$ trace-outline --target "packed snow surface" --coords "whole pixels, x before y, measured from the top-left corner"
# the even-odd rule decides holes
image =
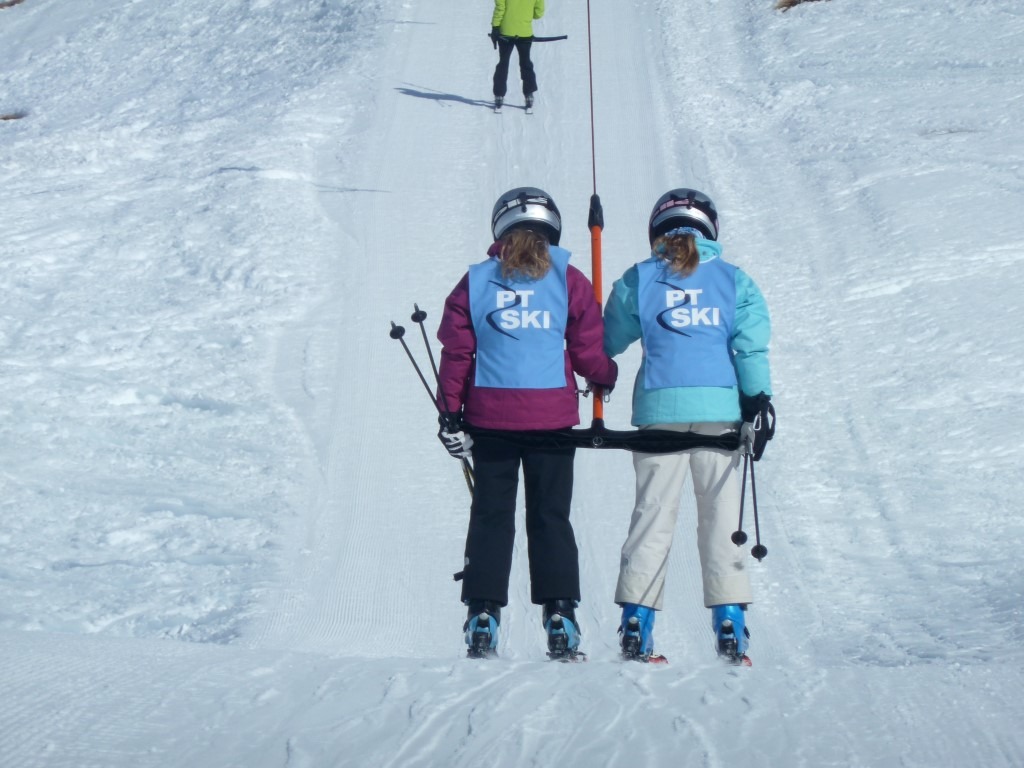
[[[0,7],[0,767],[337,766],[1017,766],[1024,765],[1024,568],[1022,367],[1024,327],[1017,315],[1024,275],[1024,6],[999,0],[832,0],[777,11],[772,0],[551,2],[535,33],[569,38],[533,46],[540,85],[535,115],[525,116],[514,63],[503,115],[491,112],[490,8],[378,0],[29,0]],[[547,663],[538,607],[530,605],[524,542],[517,548],[498,661],[465,660],[458,586],[469,500],[461,473],[435,439],[436,415],[390,325],[403,325],[410,349],[431,376],[415,305],[431,342],[446,294],[490,245],[489,212],[497,194],[517,185],[543,186],[558,201],[575,264],[593,276],[586,210],[595,188],[604,204],[604,287],[646,254],[646,219],[655,198],[674,186],[697,186],[717,201],[726,257],[754,276],[771,306],[777,435],[757,469],[761,531],[769,556],[752,564],[751,669],[726,668],[714,657],[708,611],[701,605],[692,501],[684,501],[656,641],[669,666],[619,662],[613,589],[633,498],[633,468],[626,452],[580,450],[573,513],[581,555],[585,665]],[[609,427],[626,429],[637,349],[621,357],[622,379],[605,411]]]

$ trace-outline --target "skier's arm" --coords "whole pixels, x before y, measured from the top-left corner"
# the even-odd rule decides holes
[[[594,296],[593,286],[582,272],[570,265],[566,273],[569,297],[568,317],[566,331],[566,344],[573,370],[586,379],[610,391],[617,380],[618,366],[604,353],[602,347],[603,325],[599,306]]]
[[[768,395],[772,394],[769,363],[770,319],[766,301],[753,280],[741,270],[736,271],[736,304],[735,323],[731,344],[734,355],[733,360],[741,393],[753,396],[763,392]]]
[[[438,405],[442,411],[456,413],[461,411],[468,390],[476,348],[476,338],[469,309],[468,274],[462,279],[446,300],[445,306],[437,336],[442,346],[440,355]]]
[[[545,10],[545,0],[535,0],[533,19],[539,19],[543,17]]]
[[[495,0],[495,6],[491,24],[492,28],[500,26],[504,18],[505,12],[505,0]]]
[[[633,343],[642,337],[639,315],[638,296],[639,273],[634,265],[621,278],[615,282],[607,302],[604,315],[604,348],[606,353],[614,357],[623,352]]]

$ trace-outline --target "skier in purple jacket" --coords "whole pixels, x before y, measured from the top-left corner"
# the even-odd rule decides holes
[[[517,441],[514,432],[543,433],[572,427],[580,423],[576,373],[608,393],[616,383],[617,365],[603,352],[603,323],[592,285],[584,274],[568,263],[571,254],[558,246],[561,230],[560,214],[552,198],[540,189],[527,187],[510,190],[498,199],[492,215],[493,244],[485,261],[472,266],[447,298],[438,334],[441,345],[438,403],[442,413],[440,438],[453,457],[473,459],[475,480],[462,574],[462,599],[469,609],[464,629],[470,657],[492,656],[497,646],[501,607],[507,605],[515,532],[515,514],[520,466],[524,475],[527,531],[532,603],[541,605],[550,657],[578,658],[580,634],[574,611],[580,597],[578,553],[570,518],[575,448],[548,441]]]

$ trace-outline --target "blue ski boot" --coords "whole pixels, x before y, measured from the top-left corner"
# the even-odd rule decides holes
[[[543,609],[543,622],[547,638],[549,658],[565,662],[585,660],[586,656],[579,648],[581,634],[579,630],[574,611],[578,601],[568,599],[546,600]]]
[[[750,666],[751,662],[745,653],[747,649],[750,635],[745,623],[745,606],[738,604],[712,606],[712,621],[713,629],[716,635],[717,651],[718,655],[730,663],[737,665]]]
[[[500,621],[500,606],[497,602],[484,600],[468,600],[468,618],[464,625],[465,640],[468,647],[466,655],[470,658],[491,658],[497,655],[496,650],[498,642],[498,632]]]
[[[620,641],[623,659],[644,662],[665,662],[666,658],[654,652],[653,633],[656,611],[650,607],[629,603],[622,603],[623,610],[619,632],[621,636]]]

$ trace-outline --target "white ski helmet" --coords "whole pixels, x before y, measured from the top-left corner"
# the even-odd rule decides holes
[[[557,207],[549,195],[541,189],[533,187],[520,187],[509,190],[499,197],[492,211],[492,230],[495,240],[499,239],[507,232],[515,228],[524,228],[531,229],[545,236],[552,245],[558,245],[561,231],[561,218]]]
[[[686,188],[676,188],[662,195],[655,204],[649,219],[649,237],[651,245],[660,236],[671,230],[681,227],[693,227],[712,240],[717,240],[719,234],[718,213],[713,202],[708,196],[697,190]]]

